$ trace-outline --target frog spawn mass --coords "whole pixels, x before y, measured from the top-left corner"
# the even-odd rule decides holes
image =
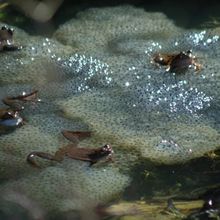
[[[171,21],[159,14],[146,13],[140,9],[136,9],[126,6],[127,7],[109,8],[103,9],[101,16],[108,25],[100,24],[100,17],[96,15],[100,10],[92,9],[80,14],[77,19],[73,19],[59,28],[54,35],[57,39],[66,44],[75,45],[85,53],[101,57],[111,66],[111,86],[96,90],[91,93],[83,93],[76,97],[70,97],[64,100],[58,101],[58,104],[69,117],[80,117],[91,126],[97,136],[110,138],[110,142],[119,145],[139,149],[144,157],[160,163],[170,163],[183,162],[201,156],[207,151],[219,148],[219,120],[217,107],[219,98],[219,76],[218,65],[219,36],[210,31],[184,31],[174,26]],[[170,73],[152,63],[153,54],[158,53],[179,54],[180,52],[192,50],[193,56],[197,57],[202,68],[197,72],[191,67],[183,74]],[[96,42],[92,44],[89,37],[80,38],[83,31],[79,20],[89,25],[96,35]],[[163,27],[162,22],[166,22],[167,31]],[[73,34],[72,30],[81,30]],[[60,34],[66,32],[65,36]]]
[[[210,31],[193,31],[187,32],[177,27],[161,13],[150,13],[128,6],[112,8],[93,9],[80,13],[78,17],[69,21],[58,29],[54,35],[53,39],[44,39],[40,37],[32,37],[15,27],[16,42],[20,45],[24,45],[23,50],[5,54],[1,54],[1,70],[0,81],[4,86],[0,88],[1,99],[7,96],[15,96],[25,91],[38,90],[42,101],[39,105],[25,108],[25,114],[28,124],[12,133],[0,137],[1,153],[1,167],[4,167],[0,178],[17,178],[0,187],[3,192],[7,189],[14,191],[18,185],[19,190],[35,200],[41,205],[49,210],[57,209],[63,211],[74,209],[80,209],[92,201],[96,204],[106,200],[122,191],[129,182],[129,177],[120,171],[129,169],[138,161],[139,156],[156,162],[169,164],[187,161],[219,147],[220,140],[219,129],[219,68],[219,37]],[[91,130],[93,134],[91,138],[79,144],[83,147],[96,147],[109,142],[113,146],[115,153],[115,164],[103,167],[88,168],[88,163],[67,159],[58,165],[45,162],[43,171],[35,171],[25,163],[26,156],[32,151],[44,151],[53,154],[57,151],[58,147],[67,143],[59,135],[61,129],[76,130]],[[202,67],[198,74],[192,68],[180,75],[168,72],[152,63],[152,56],[156,53],[178,53],[192,49],[193,54],[201,60]],[[60,191],[60,180],[66,190]]]

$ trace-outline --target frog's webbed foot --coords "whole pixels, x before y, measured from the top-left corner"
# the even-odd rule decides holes
[[[28,93],[23,92],[23,94],[21,95],[9,97],[7,97],[3,99],[2,98],[2,102],[6,105],[7,105],[12,108],[15,109],[23,110],[24,108],[24,103],[28,102],[35,103],[42,101],[38,98],[38,90],[34,90],[33,92],[26,94]]]
[[[40,168],[40,166],[36,163],[35,158],[36,157],[38,157],[49,160],[57,161],[57,159],[52,155],[48,153],[40,152],[32,152],[30,153],[29,153],[26,159],[29,164],[35,167]]]
[[[89,131],[74,131],[64,130],[61,132],[64,137],[72,142],[77,146],[80,141],[86,138],[91,137],[91,132]]]

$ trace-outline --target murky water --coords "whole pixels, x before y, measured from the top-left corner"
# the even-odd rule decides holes
[[[201,209],[205,194],[210,190],[219,190],[219,147],[220,140],[219,87],[220,83],[219,60],[220,51],[218,19],[204,25],[208,20],[211,10],[215,9],[212,15],[217,16],[218,4],[211,4],[205,7],[205,3],[189,5],[183,2],[183,7],[190,10],[184,12],[173,3],[157,5],[150,2],[146,5],[139,1],[132,5],[104,5],[98,2],[93,5],[85,2],[74,4],[66,2],[61,7],[52,21],[44,25],[28,20],[9,20],[8,14],[3,21],[15,29],[13,37],[16,45],[23,48],[17,51],[2,51],[0,55],[1,64],[0,71],[0,98],[14,97],[37,90],[40,101],[22,103],[24,109],[18,112],[24,120],[24,124],[4,133],[4,125],[0,139],[1,185],[0,183],[1,201],[1,219],[97,219],[112,216],[112,219],[125,219],[132,215],[137,219],[183,219],[193,211]],[[61,135],[62,129],[74,131],[91,131],[91,137],[79,142],[78,147],[91,149],[110,144],[114,151],[113,162],[100,162],[90,167],[88,162],[66,158],[60,162],[36,158],[39,169],[30,165],[26,160],[30,152],[34,151],[47,153],[53,155],[61,148],[72,143]],[[191,68],[180,74],[166,71],[166,67],[161,66],[152,61],[156,54],[186,54],[188,50],[192,50],[193,62],[192,67],[199,64],[199,70]],[[177,209],[173,206],[167,211],[167,202],[172,198]],[[1,125],[15,122],[2,118]],[[18,16],[12,9],[8,8],[8,13],[12,13],[12,18]],[[200,13],[196,20],[191,21],[195,13]],[[8,107],[2,102],[0,106],[4,109]],[[206,213],[205,219],[210,216]]]

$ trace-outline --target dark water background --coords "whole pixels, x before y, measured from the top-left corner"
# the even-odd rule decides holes
[[[103,1],[101,0],[89,1],[83,0],[73,1],[69,0],[65,0],[61,6],[57,11],[55,15],[49,22],[42,24],[43,23],[38,23],[30,19],[24,19],[22,23],[17,22],[17,25],[21,27],[30,33],[36,34],[49,35],[60,25],[72,18],[79,12],[87,9],[93,7],[108,7],[128,4],[133,5],[137,7],[144,8],[148,12],[162,12],[175,22],[176,25],[185,28],[203,28],[206,22],[214,19],[220,19],[220,1],[216,0],[209,1],[205,0],[180,1],[150,0],[146,1],[142,0],[119,0],[121,1],[113,0],[107,0]],[[13,24],[17,20],[12,17],[24,17],[16,8],[10,7],[7,9],[7,13],[12,16],[7,18],[8,22]]]

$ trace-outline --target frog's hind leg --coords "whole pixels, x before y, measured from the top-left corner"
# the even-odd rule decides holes
[[[35,157],[39,157],[44,159],[58,161],[54,156],[48,153],[40,152],[32,152],[30,153],[29,153],[26,159],[27,162],[31,165],[35,167],[40,168],[40,167],[37,163],[36,164]]]
[[[79,141],[80,141],[86,138],[91,137],[91,132],[89,131],[74,131],[64,130],[61,132],[64,137],[74,143],[74,144],[78,145]]]

